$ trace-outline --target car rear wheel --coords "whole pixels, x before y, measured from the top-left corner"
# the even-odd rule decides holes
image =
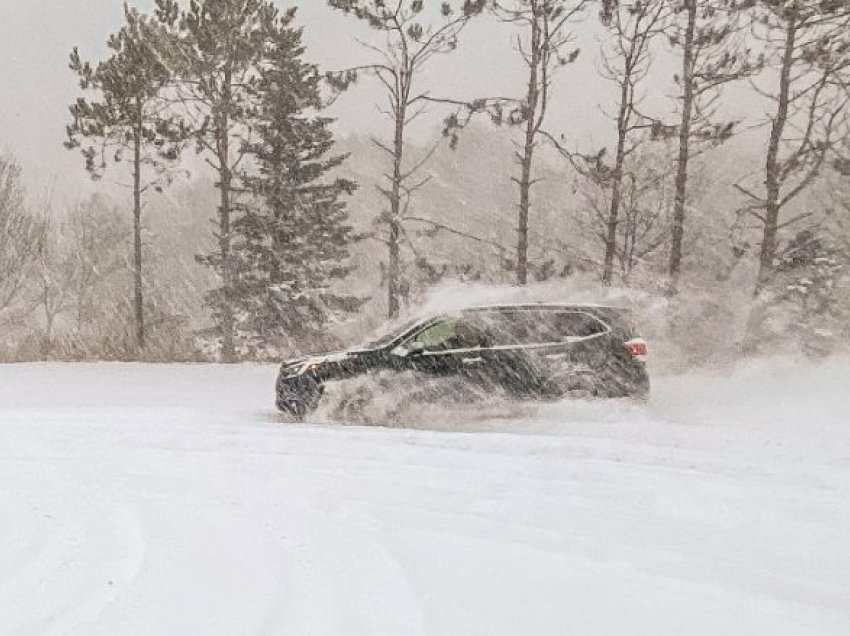
[[[556,394],[571,398],[598,398],[607,399],[630,398],[638,400],[644,400],[648,399],[649,389],[648,378],[616,365],[603,368],[597,368],[582,364],[566,364],[552,376],[552,384]]]

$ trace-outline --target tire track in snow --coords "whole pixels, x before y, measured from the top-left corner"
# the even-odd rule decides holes
[[[90,497],[84,509],[77,505],[80,496],[68,486],[73,483],[63,471],[48,466],[36,475],[26,475],[29,489],[40,494],[38,501],[29,500],[26,505],[43,511],[27,530],[33,534],[25,550],[18,552],[13,564],[0,583],[0,622],[5,634],[27,636],[35,634],[50,636],[85,633],[85,626],[96,623],[106,607],[131,585],[144,562],[145,547],[143,535],[135,511],[130,507],[109,500],[101,494]]]

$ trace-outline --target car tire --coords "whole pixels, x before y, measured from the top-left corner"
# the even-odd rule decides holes
[[[309,387],[296,397],[291,397],[278,400],[278,408],[294,422],[301,422],[305,421],[308,415],[317,409],[324,392],[324,386],[315,381],[311,380]]]

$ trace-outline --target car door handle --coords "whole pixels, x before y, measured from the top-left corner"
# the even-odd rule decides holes
[[[462,360],[463,364],[468,365],[476,364],[481,362],[484,359],[481,357],[470,357],[468,358],[463,358]]]

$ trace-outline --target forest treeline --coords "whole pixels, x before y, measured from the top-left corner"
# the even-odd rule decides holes
[[[850,332],[850,6],[841,0],[326,0],[330,8],[348,17],[367,62],[349,68],[322,69],[308,59],[297,11],[267,0],[157,0],[150,14],[125,5],[124,24],[108,38],[108,56],[91,62],[71,51],[69,67],[79,82],[79,98],[69,106],[65,147],[78,154],[91,179],[127,183],[128,204],[101,192],[58,212],[49,195],[25,194],[15,157],[0,156],[0,359],[223,360],[269,359],[334,345],[378,316],[395,318],[436,284],[451,280],[518,285],[576,279],[666,298],[653,331],[699,356],[798,349],[817,354],[842,349]],[[452,59],[464,55],[464,31],[476,21],[491,21],[523,72],[521,88],[515,95],[447,95],[428,85],[430,69],[451,67]],[[574,80],[578,63],[595,68],[610,142],[597,148],[554,127],[557,96],[589,91]],[[384,135],[337,138],[327,108],[346,91],[370,93],[385,119]],[[754,116],[734,107],[741,98],[758,105]],[[581,48],[580,30],[594,31],[594,46]],[[431,142],[411,132],[431,120]]]

